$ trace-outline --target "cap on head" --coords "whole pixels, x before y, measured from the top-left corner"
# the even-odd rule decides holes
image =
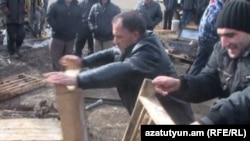
[[[246,0],[234,0],[225,5],[221,11],[220,12],[217,18],[217,22],[216,24],[217,28],[228,28],[237,30],[245,32],[250,33],[250,2]]]

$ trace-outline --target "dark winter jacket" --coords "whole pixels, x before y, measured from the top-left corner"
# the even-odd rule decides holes
[[[124,54],[120,54],[119,49],[116,47],[110,48],[84,58],[83,61],[84,66],[88,67],[92,67],[98,65],[102,65],[100,67],[83,72],[78,75],[78,86],[84,89],[95,88],[107,88],[116,87],[123,103],[131,115],[134,106],[141,86],[144,78],[154,79],[153,78],[159,75],[163,75],[176,76],[176,72],[174,67],[160,40],[156,36],[153,32],[146,32],[139,42],[134,45],[129,46],[126,50]],[[177,123],[188,123],[192,121],[192,113],[190,105],[177,100],[172,97],[164,97],[159,95],[159,98],[169,112],[171,116],[173,116]]]
[[[148,5],[147,6],[144,2],[144,0],[142,0],[136,5],[135,10],[137,10],[143,17],[147,26],[147,29],[152,30],[156,27],[155,26],[161,22],[163,17],[160,5],[156,2],[152,0],[150,4]]]
[[[94,4],[91,9],[89,15],[88,20],[89,18],[89,26],[94,35],[95,38],[101,41],[104,41],[113,40],[112,27],[112,23],[113,17],[120,13],[121,11],[121,10],[118,6],[114,4],[109,0],[108,1],[104,6],[101,1],[101,0],[99,2],[99,3]]]
[[[164,5],[166,9],[167,10],[171,10],[175,9],[175,8],[177,5],[177,0],[164,0],[163,3],[164,1]]]
[[[3,10],[3,11],[5,15],[5,19],[7,24],[12,23],[18,24],[22,24],[24,23],[25,15],[25,0],[0,0],[0,9]]]
[[[193,10],[195,6],[195,1],[193,0],[182,0],[182,6],[183,10]]]
[[[200,75],[195,76],[181,76],[181,91],[177,92],[175,95],[182,99],[191,102],[201,102],[212,99],[217,97],[222,99],[215,103],[212,107],[208,118],[203,118],[211,121],[203,120],[204,124],[243,124],[250,123],[250,101],[249,97],[250,93],[250,50],[246,51],[242,57],[235,59],[231,59],[228,54],[226,49],[221,47],[221,43],[220,42],[215,45],[214,50],[207,65]],[[231,113],[228,111],[233,111]]]
[[[75,39],[81,19],[81,14],[80,7],[77,2],[77,0],[73,0],[70,6],[69,7],[65,4],[64,0],[57,0],[57,1],[51,4],[48,10],[47,16],[47,20],[48,24],[52,27],[52,37],[55,38],[62,40],[67,41]]]
[[[204,11],[209,4],[209,1],[211,0],[197,0],[195,1],[196,5],[195,3],[196,9],[198,11]]]
[[[78,33],[82,32],[81,33],[83,34],[88,32],[85,31],[90,31],[90,30],[88,22],[88,17],[92,6],[100,1],[98,0],[82,0],[79,4],[81,8],[81,21],[80,28]],[[90,33],[92,34],[91,31]]]
[[[88,22],[88,18],[91,8],[94,4],[99,2],[99,0],[82,0],[79,4],[81,8],[82,14],[81,18],[82,16],[82,22]]]

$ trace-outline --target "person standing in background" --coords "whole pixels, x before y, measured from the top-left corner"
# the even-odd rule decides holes
[[[216,0],[216,1],[208,6],[203,15],[199,26],[198,43],[198,48],[196,57],[191,67],[188,72],[189,74],[196,75],[200,73],[200,72],[205,66],[213,50],[214,45],[218,40],[219,42],[219,36],[217,35],[216,28],[216,23],[217,17],[219,13],[223,7],[229,0]]]
[[[143,17],[146,23],[147,30],[154,30],[155,26],[159,24],[162,20],[163,17],[160,5],[156,2],[152,0],[143,0],[139,1],[135,8],[135,10],[137,10]]]
[[[111,0],[98,0],[100,1],[92,6],[89,14],[88,21],[89,27],[92,32],[94,36],[94,52],[99,52],[97,51],[103,50],[109,48],[113,46],[113,37],[114,39],[112,32],[112,18],[121,12],[121,10],[118,6],[111,2]]]
[[[196,14],[195,19],[195,24],[198,25],[200,24],[200,21],[203,14],[205,10],[209,4],[209,0],[197,0],[195,2],[196,4],[195,5],[196,13],[195,16]]]
[[[92,33],[89,27],[88,22],[88,18],[90,11],[91,7],[100,0],[82,0],[79,4],[81,8],[82,17],[80,26],[79,31],[77,35],[76,40],[74,52],[74,54],[80,57],[82,56],[82,50],[84,47],[87,40],[88,46],[88,55],[92,54],[94,51],[94,46]]]
[[[53,70],[58,71],[64,69],[60,66],[59,61],[61,57],[67,54],[72,54],[76,36],[81,19],[81,10],[79,5],[78,4],[77,0],[57,0],[49,6],[48,12],[47,15],[47,21],[50,26],[51,26],[52,30],[52,38],[49,45],[49,49],[51,57]]]
[[[163,1],[164,3],[165,9],[164,18],[163,29],[171,29],[172,20],[174,13],[174,11],[177,5],[177,0],[165,0]]]
[[[195,3],[194,0],[182,0],[181,2],[183,10],[183,15],[181,19],[181,22],[180,27],[182,28],[187,26],[185,25],[188,25],[191,21],[193,14],[192,14],[193,12]]]
[[[25,0],[0,0],[0,7],[5,15],[6,26],[7,34],[7,47],[10,57],[19,58],[21,57],[20,50],[22,44],[25,37],[25,30],[24,26],[25,14]]]

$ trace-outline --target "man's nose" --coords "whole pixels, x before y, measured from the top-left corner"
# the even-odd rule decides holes
[[[117,45],[118,41],[116,37],[114,37],[113,42],[113,44]]]
[[[223,37],[222,35],[221,40],[222,47],[227,47],[229,45],[229,41],[227,37]]]

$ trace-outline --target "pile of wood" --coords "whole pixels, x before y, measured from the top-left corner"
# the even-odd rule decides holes
[[[8,77],[0,81],[0,101],[1,101],[12,98],[16,96],[20,95],[32,90],[45,86],[45,83],[40,79],[23,73],[21,74],[20,74]]]

